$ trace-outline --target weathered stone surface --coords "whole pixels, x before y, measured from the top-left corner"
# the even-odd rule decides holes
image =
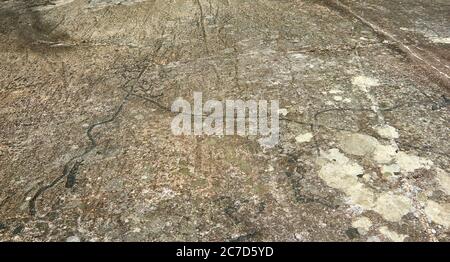
[[[449,95],[446,81],[450,60],[448,3],[444,0],[435,1],[263,0],[167,0],[41,1],[7,0],[0,7],[0,240],[31,241],[336,241],[448,241],[449,213]],[[275,148],[263,148],[255,137],[225,136],[174,136],[169,127],[174,116],[169,107],[179,97],[191,100],[194,91],[202,91],[205,99],[280,100],[280,142]]]

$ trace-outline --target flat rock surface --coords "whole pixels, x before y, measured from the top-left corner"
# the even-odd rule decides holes
[[[42,0],[36,1],[0,0],[0,241],[389,241],[450,241],[449,80],[450,56],[450,6],[447,0],[423,1],[250,0]],[[280,117],[280,143],[272,148],[265,148],[253,136],[174,136],[170,128],[174,114],[170,112],[171,105],[179,96],[191,101],[194,91],[203,91],[203,100],[254,99],[278,100],[283,111]]]

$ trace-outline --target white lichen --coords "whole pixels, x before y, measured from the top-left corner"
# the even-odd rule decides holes
[[[301,144],[302,143],[310,142],[313,137],[313,134],[311,133],[307,133],[299,135],[295,138],[295,139],[297,143]]]
[[[425,207],[424,211],[428,218],[432,221],[436,223],[444,226],[449,229],[450,226],[450,203],[442,204],[442,205],[436,202],[429,200],[428,200]]]
[[[359,76],[353,77],[352,82],[353,85],[358,87],[363,91],[367,92],[369,88],[377,86],[379,86],[379,82],[377,79],[361,75],[362,76]]]
[[[392,241],[397,242],[403,242],[407,236],[407,235],[400,234],[396,232],[389,229],[388,227],[384,226],[379,229],[380,233],[384,235],[384,236]]]
[[[385,192],[380,194],[376,202],[375,206],[373,210],[382,215],[384,219],[393,222],[400,221],[402,217],[413,210],[413,205],[412,201],[408,198],[400,195],[396,195],[391,192]]]
[[[437,167],[436,172],[437,170],[437,174],[436,178],[439,184],[441,189],[448,195],[450,195],[450,175],[446,172],[443,170]]]
[[[360,234],[363,235],[367,234],[371,227],[372,227],[372,223],[370,219],[366,217],[361,217],[352,222],[352,226],[357,229]]]
[[[381,125],[383,126],[379,126],[375,127],[375,131],[380,135],[380,137],[387,139],[395,139],[399,138],[399,134],[396,128],[393,127],[388,125]]]

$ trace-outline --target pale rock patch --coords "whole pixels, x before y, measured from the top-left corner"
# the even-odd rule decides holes
[[[378,141],[374,138],[370,136],[362,134],[354,133],[352,134],[345,134],[340,136],[339,143],[341,148],[345,153],[358,156],[362,156],[370,154],[375,150],[378,145]]]
[[[307,58],[308,56],[301,53],[293,53],[289,55],[291,56],[290,57],[294,59],[301,60],[303,60]]]
[[[374,204],[375,193],[358,181],[358,175],[363,174],[364,172],[363,168],[358,164],[352,161],[339,151],[339,149],[330,149],[329,151],[322,154],[324,163],[319,172],[319,176],[325,181],[328,186],[341,190],[347,195],[350,203],[358,205],[366,209],[372,208]]]
[[[362,76],[357,76],[352,78],[352,83],[353,85],[358,87],[363,91],[367,92],[368,90],[368,88],[372,87],[379,86],[379,82],[377,79],[361,75]]]
[[[282,108],[278,110],[279,115],[286,116],[288,114],[288,110],[284,108]]]
[[[109,6],[118,5],[123,5],[128,6],[136,4],[147,1],[145,0],[110,0],[106,1],[102,0],[90,0],[89,3],[89,7],[87,8],[100,9],[105,8]]]
[[[143,120],[145,118],[142,114],[138,114],[133,117],[137,120]]]
[[[429,39],[434,43],[445,44],[450,44],[450,37],[430,37]]]
[[[61,6],[72,3],[75,0],[55,0],[51,2],[51,4],[44,5],[40,5],[32,8],[34,10],[39,11],[43,11],[48,10]]]
[[[374,160],[379,164],[388,164],[392,162],[395,157],[397,153],[397,148],[391,145],[386,145],[378,144],[375,149],[373,156]]]
[[[436,172],[437,170],[437,174],[436,178],[442,190],[448,195],[450,195],[450,175],[446,172],[443,170],[437,167]]]
[[[74,235],[76,236],[71,236],[66,239],[66,242],[81,242],[81,240],[78,236]]]
[[[424,211],[426,215],[430,220],[447,228],[449,228],[450,226],[450,203],[442,204],[442,205],[436,202],[429,200],[428,200],[425,207]]]
[[[407,31],[416,32],[421,33],[432,42],[438,44],[450,44],[450,37],[442,36],[440,36],[435,33],[430,32],[425,30],[416,30],[408,28],[402,27],[401,26],[400,30]]]
[[[309,233],[305,232],[301,232],[299,233],[295,233],[294,235],[295,239],[297,239],[299,241],[308,241],[308,239]]]
[[[395,242],[403,242],[407,236],[407,235],[400,234],[396,232],[389,229],[388,227],[384,226],[379,229],[380,233],[381,233],[386,237]]]
[[[332,90],[330,90],[329,93],[332,94],[341,94],[344,92],[342,90],[334,89]]]
[[[385,219],[392,222],[396,222],[400,221],[402,217],[413,210],[413,205],[412,201],[408,198],[404,196],[394,194],[390,192],[383,192],[378,198],[376,202],[373,210],[381,215]]]
[[[267,137],[259,138],[257,141],[261,147],[265,149],[269,149],[275,147],[275,146],[278,142],[277,138],[274,137],[274,136],[271,136]]]
[[[391,164],[393,165],[385,165],[381,167],[381,173],[390,176],[395,175],[395,174],[400,172],[401,171],[400,166],[396,164]]]
[[[367,234],[371,227],[372,227],[372,223],[370,219],[366,217],[361,217],[352,222],[352,226],[357,229],[360,234],[363,235]]]
[[[361,183],[356,183],[356,184],[346,187],[343,191],[349,196],[348,201],[349,204],[354,204],[359,206],[363,208],[363,209],[372,210],[374,206],[374,202],[376,198],[376,193]]]
[[[343,99],[343,97],[341,96],[334,96],[333,99],[338,102],[342,101]]]
[[[297,143],[303,143],[310,142],[313,137],[313,134],[311,133],[306,133],[304,134],[298,135],[295,139]]]
[[[332,161],[338,163],[346,163],[350,160],[345,155],[341,153],[339,149],[335,148],[329,150],[328,151],[322,152],[322,159],[328,161]]]
[[[401,171],[409,173],[421,168],[430,169],[433,164],[433,162],[429,160],[418,157],[419,156],[410,155],[404,152],[398,152],[398,153],[395,158],[396,158],[396,162],[400,167]]]
[[[372,236],[367,238],[367,242],[381,242],[380,238],[376,236]]]
[[[320,167],[318,176],[330,187],[340,190],[346,194],[347,203],[356,205],[365,210],[372,210],[378,213],[386,220],[392,222],[399,222],[403,216],[415,210],[411,199],[405,196],[386,191],[379,193],[366,186],[357,177],[365,173],[362,166],[350,159],[337,148],[334,148],[321,153],[321,157],[316,161]],[[411,172],[419,168],[429,168],[432,164],[432,162],[416,156],[409,155],[403,152],[399,152],[395,147],[382,145],[373,137],[361,134],[354,134],[344,133],[340,138],[339,145],[344,152],[353,155],[362,156],[372,154],[377,163],[386,164],[381,166],[382,172],[392,174],[400,172]],[[436,217],[443,212],[435,212]]]
[[[421,168],[430,169],[433,164],[433,162],[427,159],[405,153],[406,152],[399,151],[397,147],[392,145],[383,145],[375,138],[368,135],[356,133],[343,133],[339,138],[339,146],[345,153],[358,156],[363,156],[371,154],[376,163],[381,164],[379,165],[397,164],[401,172],[409,173]]]
[[[384,126],[379,126],[375,127],[375,131],[380,135],[380,137],[387,139],[395,139],[399,138],[399,135],[397,129],[391,126],[387,125],[382,125]]]

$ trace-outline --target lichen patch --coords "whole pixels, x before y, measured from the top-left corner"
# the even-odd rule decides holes
[[[439,184],[441,189],[448,195],[450,195],[450,177],[448,173],[441,169],[437,168],[437,176],[436,178]]]
[[[375,127],[375,131],[377,132],[380,137],[387,139],[395,139],[399,138],[399,134],[396,128],[393,127],[388,125],[381,125],[383,126],[379,126]]]
[[[381,234],[387,238],[395,242],[403,242],[407,235],[400,234],[396,232],[389,229],[388,227],[384,226],[379,229],[379,230]]]
[[[410,155],[404,152],[398,152],[395,157],[396,161],[396,162],[400,167],[401,171],[406,172],[413,172],[418,169],[422,168],[426,169],[430,169],[433,164],[431,161],[414,155]]]
[[[412,202],[409,198],[400,195],[396,195],[390,192],[385,192],[380,195],[377,200],[374,209],[376,212],[383,216],[383,218],[389,221],[393,222],[400,221],[403,216],[412,211],[413,211],[413,207]]]
[[[313,134],[311,133],[307,133],[299,135],[295,138],[295,139],[297,143],[301,144],[302,143],[310,142],[313,137]]]
[[[358,87],[363,91],[367,92],[369,88],[377,86],[379,86],[379,81],[376,79],[371,77],[363,76],[365,75],[361,75],[352,78],[352,83],[353,85]]]
[[[428,200],[424,211],[428,218],[432,221],[436,223],[444,226],[449,229],[450,226],[450,203],[442,204],[442,205],[436,202],[429,200]]]
[[[372,227],[372,223],[370,219],[366,217],[360,217],[352,222],[352,226],[357,229],[360,234],[363,235],[367,234],[371,227]]]
[[[376,148],[379,144],[377,139],[367,135],[355,133],[350,134],[344,134],[340,137],[339,142],[341,148],[344,152],[349,154],[358,156],[362,156],[373,153]]]

